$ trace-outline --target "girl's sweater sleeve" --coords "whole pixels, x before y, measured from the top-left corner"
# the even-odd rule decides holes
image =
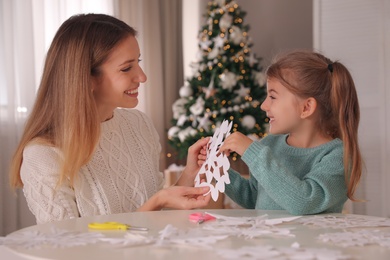
[[[263,145],[259,142],[253,142],[249,148],[244,153],[242,158],[249,168],[252,175],[264,189],[269,196],[279,205],[286,210],[293,214],[299,215],[304,214],[313,214],[325,212],[329,209],[338,205],[342,206],[346,199],[346,189],[342,158],[342,148],[331,151],[316,162],[304,173],[295,173],[296,169],[293,167],[286,167],[283,163],[283,158],[278,158],[274,155],[269,146]],[[303,178],[298,178],[297,175],[304,176]]]
[[[256,205],[257,195],[257,181],[253,178],[247,179],[243,177],[237,172],[230,168],[228,171],[229,172],[230,184],[225,186],[225,194],[229,196],[232,200],[242,207],[250,209],[254,209]]]
[[[59,179],[59,167],[58,160],[59,156],[55,148],[47,146],[34,144],[26,147],[23,153],[23,160],[20,172],[23,185],[23,191],[30,209],[35,216],[38,224],[52,221],[79,217],[79,213],[77,208],[74,190],[70,186],[68,182],[66,181],[57,187],[57,183]]]

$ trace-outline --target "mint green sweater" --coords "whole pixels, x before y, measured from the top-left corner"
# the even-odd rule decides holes
[[[335,139],[325,144],[312,148],[298,148],[290,146],[285,142],[288,135],[269,135],[259,141],[253,142],[243,154],[242,159],[248,166],[250,171],[250,179],[246,179],[232,169],[228,169],[231,183],[225,187],[225,193],[234,201],[244,208],[251,208],[267,210],[285,210],[296,215],[341,212],[344,204],[347,199],[347,191],[344,174],[343,159],[343,142],[339,139]]]

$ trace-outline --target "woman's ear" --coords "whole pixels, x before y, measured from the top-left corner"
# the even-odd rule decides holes
[[[315,111],[317,106],[317,101],[313,97],[309,97],[311,98],[308,98],[303,101],[303,105],[301,114],[301,118],[303,119],[307,118],[312,115]]]
[[[92,94],[96,88],[98,83],[97,81],[97,77],[93,76],[91,76],[90,87]]]

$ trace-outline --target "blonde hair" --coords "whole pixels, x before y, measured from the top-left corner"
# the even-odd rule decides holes
[[[59,183],[67,178],[73,183],[79,169],[89,161],[94,151],[100,136],[100,123],[97,110],[92,91],[91,80],[93,76],[98,76],[100,72],[100,67],[107,59],[114,47],[120,42],[129,36],[136,36],[136,31],[125,23],[111,16],[102,14],[79,14],[71,17],[60,26],[47,53],[43,74],[35,103],[25,127],[24,131],[11,163],[10,176],[10,184],[12,188],[22,187],[23,185],[20,175],[20,170],[23,159],[23,151],[25,147],[33,142],[37,142],[59,148],[61,155],[58,159],[61,165]]]
[[[333,62],[321,54],[309,51],[294,51],[277,57],[267,70],[266,73],[269,78],[273,78],[279,80],[281,84],[294,94],[303,98],[313,97],[317,102],[319,115],[316,123],[318,131],[336,138],[340,138],[343,142],[343,156],[345,176],[348,190],[347,195],[351,200],[355,200],[353,196],[360,179],[362,172],[363,163],[358,143],[358,128],[360,117],[360,112],[357,94],[354,82],[349,72],[345,66],[338,61]]]

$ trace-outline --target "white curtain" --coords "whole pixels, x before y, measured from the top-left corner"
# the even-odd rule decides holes
[[[45,53],[59,25],[71,15],[84,12],[93,12],[113,14],[114,7],[113,0],[0,0],[0,235],[5,235],[20,228],[35,224],[35,220],[26,205],[23,194],[20,190],[15,193],[10,190],[8,176],[9,164],[24,127],[25,121],[33,104],[41,75]]]

